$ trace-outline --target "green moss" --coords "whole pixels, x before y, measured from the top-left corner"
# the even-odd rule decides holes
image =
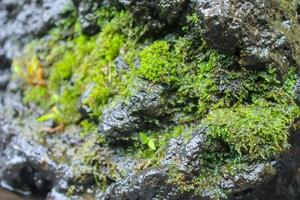
[[[165,41],[158,41],[147,47],[140,52],[140,66],[137,71],[138,75],[147,79],[153,82],[158,83],[172,84],[177,80],[178,70],[181,64],[177,58],[170,52],[170,48],[169,44]]]
[[[58,90],[61,85],[68,82],[72,76],[72,71],[74,66],[75,68],[77,59],[75,54],[71,51],[67,51],[64,55],[64,57],[54,65],[51,69],[49,81],[49,87],[53,90]]]
[[[45,99],[49,98],[47,93],[47,89],[45,87],[41,86],[30,86],[24,93],[23,101],[25,104],[34,103],[42,107],[43,108],[48,108],[51,103],[50,101],[45,101]]]
[[[137,137],[130,138],[134,141],[133,146],[129,146],[125,151],[126,155],[134,158],[135,159],[139,160],[144,169],[151,166],[155,166],[159,165],[161,160],[164,158],[170,139],[174,138],[178,138],[180,135],[184,138],[187,143],[191,138],[191,129],[184,125],[178,125],[176,126],[167,128],[167,129],[156,131],[140,132]]]
[[[127,173],[121,170],[117,166],[114,159],[113,151],[105,146],[104,143],[105,143],[102,137],[98,135],[91,135],[87,141],[79,148],[77,158],[78,156],[79,161],[88,166],[92,167],[92,172],[94,176],[94,180],[97,185],[103,192],[110,183],[118,180]]]
[[[133,38],[138,36],[139,29],[131,26],[131,16],[126,12],[117,12],[111,9],[101,9],[98,14],[99,16],[99,23],[103,30],[97,35],[90,37],[81,35],[80,31],[76,31],[70,36],[63,39],[55,29],[51,32],[52,39],[49,41],[38,41],[31,45],[28,53],[18,62],[18,76],[26,80],[30,78],[35,80],[38,66],[42,63],[43,74],[46,82],[43,92],[35,97],[33,102],[38,103],[43,102],[45,95],[51,97],[51,101],[45,106],[49,111],[47,116],[52,116],[57,120],[62,120],[64,124],[77,123],[81,116],[77,109],[79,104],[81,94],[86,90],[89,85],[93,85],[89,95],[81,102],[92,110],[91,117],[98,118],[101,116],[103,107],[111,97],[120,93],[120,88],[125,84],[121,82],[114,69],[114,59],[119,55],[122,48],[128,46],[127,43],[133,43]],[[33,100],[32,95],[37,90],[31,91],[33,86],[26,85],[25,90],[25,102],[28,103]],[[66,25],[62,25],[63,28],[70,29],[70,24]],[[76,29],[77,23],[73,25]]]
[[[259,73],[263,76],[266,88],[261,87],[260,99],[257,94],[254,96],[251,104],[240,104],[232,108],[224,108],[215,110],[209,113],[204,122],[209,128],[208,136],[209,136],[214,140],[218,141],[225,145],[233,155],[237,155],[245,157],[250,161],[257,160],[269,159],[277,155],[288,148],[289,127],[300,114],[298,106],[294,102],[294,94],[292,89],[296,82],[296,74],[293,68],[288,72],[288,76],[284,83],[278,85],[275,74],[271,76],[266,73],[265,74]],[[259,86],[264,85],[260,83]]]
[[[191,179],[186,177],[183,172],[177,169],[176,165],[169,169],[169,182],[178,185],[179,190],[193,192],[197,195],[201,195],[206,191],[210,191],[213,198],[226,198],[227,190],[219,187],[220,181],[227,178],[243,172],[254,163],[264,163],[276,158],[289,147],[288,140],[291,126],[300,115],[299,107],[294,102],[295,95],[293,91],[293,87],[296,82],[297,76],[294,68],[290,68],[285,81],[281,83],[278,79],[274,69],[270,68],[262,71],[253,71],[252,78],[245,78],[245,91],[233,98],[243,97],[231,107],[212,108],[210,112],[206,115],[200,124],[201,127],[205,126],[208,127],[206,134],[208,138],[208,142],[206,143],[202,152],[199,156],[199,160],[201,164],[201,169],[195,177]],[[265,166],[268,173],[274,174],[275,169],[271,166]],[[259,87],[252,87],[255,83]],[[229,98],[224,95],[223,98]]]
[[[288,145],[289,127],[293,122],[299,111],[296,106],[285,107],[285,106],[271,104],[264,101],[262,101],[252,105],[240,106],[233,108],[226,108],[217,110],[210,113],[204,121],[205,124],[209,126],[208,136],[222,143],[229,148],[232,153],[247,157],[251,160],[268,159],[277,155],[281,152],[287,149]]]

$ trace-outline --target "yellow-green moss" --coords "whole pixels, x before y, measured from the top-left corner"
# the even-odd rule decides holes
[[[51,101],[46,101],[44,100],[50,97],[47,95],[47,91],[45,87],[41,86],[31,86],[25,91],[23,100],[25,104],[34,103],[41,107],[45,108],[49,107],[49,104],[51,104]]]
[[[208,135],[213,139],[218,141],[225,145],[234,154],[245,156],[251,160],[268,159],[279,154],[281,152],[287,149],[288,145],[289,129],[295,118],[299,113],[297,106],[293,105],[288,106],[276,105],[263,101],[259,101],[251,105],[241,105],[234,108],[229,108],[219,109],[210,113],[204,121],[209,127]]]
[[[18,70],[18,74],[22,74],[22,78],[27,80],[31,72],[36,77],[35,70],[32,66],[42,66],[43,74],[45,81],[42,92],[33,99],[32,96],[40,86],[30,85],[25,86],[25,95],[24,99],[25,103],[33,102],[40,104],[45,101],[44,97],[47,96],[51,98],[45,107],[51,114],[53,109],[57,112],[46,116],[55,116],[55,113],[61,115],[55,117],[55,120],[61,119],[64,124],[75,123],[81,118],[78,108],[80,101],[80,97],[90,84],[94,85],[88,96],[81,102],[87,106],[92,110],[91,116],[97,118],[101,116],[103,106],[108,102],[109,98],[119,93],[119,89],[123,83],[119,79],[116,74],[114,67],[114,60],[120,53],[121,48],[126,47],[128,43],[132,43],[134,39],[138,35],[139,29],[132,27],[130,14],[124,11],[118,12],[112,9],[101,9],[98,14],[99,20],[102,30],[99,34],[89,37],[81,35],[80,31],[76,31],[67,38],[61,38],[55,28],[52,33],[52,40],[48,41],[41,40],[32,44],[25,58],[19,59],[15,68]],[[74,29],[77,29],[78,23],[76,23]],[[41,49],[41,51],[36,51],[36,49]],[[32,60],[36,61],[33,64]]]
[[[138,68],[137,73],[138,75],[156,83],[160,83],[171,84],[175,82],[178,78],[179,69],[182,64],[178,58],[171,53],[170,49],[170,45],[165,41],[158,41],[147,47],[141,51],[139,55],[140,57],[140,65]]]

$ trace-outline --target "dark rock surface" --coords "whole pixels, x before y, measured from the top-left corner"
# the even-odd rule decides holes
[[[129,66],[126,62],[122,56],[118,56],[115,60],[115,67],[117,72],[119,76],[123,75],[121,74],[129,70]]]
[[[79,19],[81,26],[82,32],[87,35],[93,35],[99,32],[100,30],[100,28],[97,23],[97,17],[96,12],[102,4],[102,1],[92,1],[94,0],[83,1],[73,0],[74,3],[77,8]]]
[[[171,139],[169,143],[169,147],[166,154],[165,158],[162,161],[162,165],[165,165],[175,163],[179,160],[180,160],[180,164],[178,167],[181,171],[185,171],[191,173],[198,172],[200,166],[198,157],[199,155],[202,151],[207,139],[205,135],[206,129],[207,128],[203,127],[193,131],[191,140],[186,143],[184,138],[183,137]],[[189,169],[192,169],[192,171],[189,171]]]
[[[168,184],[167,181],[168,176],[166,167],[161,167],[163,168],[153,169],[147,170],[141,173],[129,177],[124,180],[119,182],[108,189],[104,195],[99,198],[101,200],[113,200],[111,199],[120,200],[126,199],[131,200],[137,200],[142,199],[146,200],[157,199],[181,199],[185,198],[190,199],[190,196],[181,194],[176,186],[177,185]]]
[[[19,192],[22,191],[22,193],[45,193],[49,192],[52,187],[56,172],[56,165],[51,160],[47,154],[47,150],[46,148],[31,141],[29,139],[16,136],[11,139],[10,143],[6,146],[5,150],[1,152],[1,161],[6,161],[0,168],[0,176],[2,180],[2,186],[10,187]]]
[[[10,79],[10,70],[8,69],[4,69],[6,70],[0,70],[0,90],[1,90],[5,89]]]
[[[158,122],[152,120],[159,117],[163,113],[164,99],[164,87],[160,85],[156,85],[142,80],[137,80],[136,83],[137,83],[136,90],[131,97],[127,100],[122,100],[116,103],[114,102],[105,110],[104,110],[102,118],[99,125],[99,131],[107,136],[107,137],[116,139],[129,136],[135,132],[141,130],[147,126],[154,125]]]
[[[296,95],[296,102],[299,106],[300,104],[300,80],[298,79],[295,86],[294,91]]]
[[[30,194],[37,194],[46,195],[56,183],[57,179],[63,175],[59,163],[52,159],[59,156],[53,152],[58,152],[64,147],[60,143],[60,149],[51,147],[51,152],[49,148],[51,144],[48,140],[46,144],[40,141],[41,139],[37,132],[43,128],[35,121],[38,114],[38,110],[35,110],[36,113],[30,113],[32,112],[22,105],[20,93],[15,93],[3,92],[0,96],[0,162],[2,163],[0,166],[0,176],[1,186],[19,193],[27,195]],[[79,143],[69,138],[61,139],[58,140],[63,144],[67,140],[67,144],[74,143]],[[8,88],[12,89],[12,83]],[[66,148],[70,149],[70,144]]]
[[[151,1],[143,0],[145,1],[135,0],[118,0],[120,4],[133,13],[136,22],[146,24],[148,27],[150,33],[159,33],[163,30],[174,25],[178,21],[186,7],[189,1],[185,0],[157,0]]]
[[[252,191],[252,194],[245,199],[247,200],[258,200],[262,197],[266,200],[272,200],[295,199],[300,199],[300,170],[299,172],[300,164],[300,160],[299,156],[300,150],[300,141],[299,132],[297,132],[291,137],[290,142],[292,146],[289,151],[282,155],[280,166],[280,172],[271,178],[269,182],[265,182],[262,186],[257,188]]]
[[[30,1],[24,0],[4,0],[0,2],[0,56],[6,56],[10,58],[19,54],[23,46],[35,37],[40,36],[46,34],[49,29],[54,26],[57,21],[65,14],[69,12],[72,8],[72,4],[71,0],[41,0],[43,1],[35,0]]]
[[[197,176],[201,167],[198,156],[203,150],[206,140],[205,131],[206,133],[207,128],[203,127],[193,131],[191,139],[187,142],[181,137],[171,140],[165,157],[162,161],[160,167],[152,168],[130,176],[114,184],[108,188],[104,194],[99,197],[100,200],[110,200],[114,199],[123,200],[121,199],[135,200],[144,199],[142,200],[162,199],[171,200],[176,199],[180,200],[189,199],[193,199],[198,200],[203,199],[214,199],[216,194],[213,192],[213,188],[203,190],[201,194],[197,194],[192,190],[185,191],[180,189],[182,183],[172,180],[172,173],[178,174],[179,172],[183,176],[186,182],[185,184],[191,184],[190,181]],[[229,175],[219,180],[217,185],[215,185],[218,189],[231,190],[232,200],[236,197],[243,198],[247,195],[249,190],[252,190],[260,185],[264,181],[266,181],[268,177],[272,177],[272,173],[268,169],[272,168],[275,163],[260,163],[249,166],[245,171],[234,176]]]
[[[2,186],[24,194],[49,192],[52,186],[57,171],[56,169],[56,165],[50,158],[48,154],[48,149],[30,138],[25,132],[29,131],[34,125],[32,118],[28,118],[27,126],[23,126],[21,121],[14,119],[23,115],[24,115],[24,108],[20,102],[20,96],[17,92],[16,94],[3,94],[0,103],[0,111],[1,115],[0,120],[0,146],[1,150],[0,155],[0,160],[2,164],[0,167],[0,178]]]
[[[228,0],[224,1],[218,0],[193,0],[191,4],[195,6],[195,11],[199,14],[203,37],[207,41],[208,45],[226,54],[234,54],[238,56],[240,65],[254,68],[261,67],[276,61],[280,61],[287,66],[291,60],[291,54],[287,40],[283,34],[273,30],[268,23],[267,18],[267,6],[265,0],[245,1],[232,1]]]
[[[1,90],[5,89],[9,81],[10,77],[10,71],[9,69],[11,65],[11,60],[9,59],[4,55],[1,55],[0,53],[0,90]]]

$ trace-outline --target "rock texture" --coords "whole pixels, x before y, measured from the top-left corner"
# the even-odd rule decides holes
[[[192,184],[192,180],[197,176],[201,168],[198,156],[202,153],[207,140],[205,135],[207,128],[203,127],[196,130],[192,133],[192,138],[187,142],[181,137],[170,141],[166,156],[162,161],[160,167],[152,168],[130,176],[114,184],[108,188],[104,194],[99,197],[100,200],[110,200],[114,199],[121,200],[125,199],[134,200],[145,199],[143,200],[162,199],[170,200],[177,199],[181,200],[186,199],[193,199],[197,200],[212,199],[216,198],[213,187],[198,193],[194,192],[195,188],[188,190],[181,189],[190,184]],[[226,190],[231,189],[231,199],[237,197],[243,199],[247,194],[249,190],[253,190],[273,175],[268,169],[272,168],[275,163],[258,163],[248,167],[245,171],[234,176],[229,175],[225,178],[220,179],[214,187],[218,187],[218,190],[222,189]],[[176,179],[172,179],[172,176],[180,174],[185,182],[181,183]]]
[[[119,4],[129,10],[133,13],[134,17],[138,23],[142,23],[147,25],[150,33],[159,33],[165,29],[174,26],[179,19],[186,8],[188,1],[186,0],[157,0],[151,1],[129,0],[119,0]]]
[[[291,60],[291,52],[286,38],[282,33],[274,31],[268,23],[267,6],[264,0],[247,1],[215,0],[193,0],[192,3],[195,7],[196,12],[200,17],[200,23],[203,31],[202,32],[204,38],[211,47],[216,49],[225,54],[233,54],[238,57],[240,65],[255,68],[260,68],[272,63],[280,61],[285,65],[288,65]]]
[[[36,37],[46,34],[49,29],[53,27],[58,20],[64,15],[62,14],[67,14],[72,8],[72,4],[71,0],[41,0],[43,1],[33,0],[29,1],[25,0],[4,0],[0,2],[0,31],[1,29],[0,38],[0,57],[6,55],[9,59],[19,54],[23,46],[31,40]]]
[[[124,138],[148,126],[154,126],[158,123],[153,120],[163,114],[164,98],[164,87],[160,85],[156,85],[142,80],[137,80],[136,92],[134,91],[133,95],[129,97],[129,100],[121,100],[120,102],[114,103],[105,110],[99,125],[99,131],[107,136],[107,137],[116,139],[119,138]]]

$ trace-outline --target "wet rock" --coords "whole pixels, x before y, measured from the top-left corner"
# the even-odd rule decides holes
[[[4,55],[1,55],[0,53],[0,70],[4,70],[10,68],[11,64],[11,60],[9,59]]]
[[[202,150],[202,148],[206,141],[206,137],[204,135],[206,128],[201,128],[194,131],[192,139],[187,142],[181,137],[170,141],[165,159],[161,162],[161,166],[153,169],[149,169],[139,173],[130,176],[123,180],[118,182],[107,189],[105,193],[99,199],[103,200],[114,199],[125,199],[134,200],[143,199],[147,200],[158,199],[197,199],[192,192],[181,191],[177,184],[170,181],[170,171],[174,166],[187,177],[193,177],[192,172],[188,169],[199,170],[199,163],[197,160],[199,154]]]
[[[56,170],[56,166],[54,162],[50,159],[47,153],[47,149],[40,145],[29,140],[29,139],[22,137],[16,136],[11,139],[10,143],[6,146],[5,150],[1,152],[1,158],[0,156],[1,163],[3,163],[0,167],[0,177],[2,186],[25,194],[33,192],[36,193],[46,193],[50,191],[55,178]]]
[[[253,68],[260,68],[274,62],[278,64],[279,60],[284,65],[288,65],[291,60],[291,50],[287,47],[289,46],[287,40],[284,35],[273,30],[268,23],[266,10],[267,8],[266,2],[262,0],[248,1],[244,1],[197,0],[193,0],[191,4],[195,6],[197,14],[199,14],[203,37],[207,42],[210,47],[214,48],[223,53],[228,54],[234,54],[238,56],[241,65]]]
[[[190,140],[186,143],[184,138],[183,137],[175,138],[177,139],[174,138],[170,140],[168,149],[165,158],[161,161],[162,165],[170,165],[177,162],[178,163],[177,161],[180,161],[178,165],[178,169],[188,172],[191,168],[193,172],[198,172],[200,167],[199,158],[198,158],[203,149],[204,146],[207,140],[205,133],[207,129],[204,127],[192,131],[194,132],[190,134],[192,135]]]
[[[121,75],[121,74],[129,70],[129,66],[126,62],[122,56],[118,56],[115,60],[114,63],[115,61],[116,72],[117,72],[120,77]]]
[[[274,161],[275,162],[270,162],[258,163],[247,166],[247,169],[242,172],[239,173],[232,177],[223,178],[219,183],[220,187],[224,189],[227,189],[231,191],[228,196],[229,198],[234,199],[244,199],[255,190],[260,187],[261,187],[262,184],[267,183],[269,182],[276,172],[277,163]]]
[[[85,102],[89,97],[95,86],[95,83],[91,82],[93,83],[91,83],[87,85],[85,90],[82,94],[80,98],[79,105],[78,104],[78,109],[83,116],[88,117],[90,116],[88,115],[92,113],[92,109],[87,105],[86,106]]]
[[[160,85],[156,85],[146,81],[141,80],[137,80],[137,85],[136,90],[133,94],[128,100],[129,101],[124,100],[120,101],[104,110],[102,118],[99,125],[99,132],[104,134],[110,138],[118,139],[126,137],[132,134],[137,131],[142,129],[150,125],[155,125],[157,118],[163,114],[164,99],[163,95],[164,87]]]
[[[5,89],[9,81],[10,77],[10,69],[9,69],[11,65],[11,60],[9,59],[4,55],[1,55],[0,53],[0,90],[1,90]]]
[[[277,162],[267,163],[257,163],[249,166],[242,171],[234,175],[224,174],[214,186],[207,186],[207,188],[202,188],[201,193],[197,192],[192,189],[179,189],[182,187],[188,187],[189,184],[193,184],[194,178],[198,176],[201,168],[201,164],[199,161],[199,156],[204,150],[207,140],[205,135],[207,128],[201,127],[192,131],[190,140],[180,137],[176,139],[171,139],[167,151],[165,158],[161,162],[161,166],[154,168],[145,170],[141,172],[128,177],[111,185],[99,199],[103,200],[116,199],[123,199],[134,200],[143,199],[147,200],[158,199],[164,199],[168,200],[177,199],[181,200],[188,199],[215,199],[218,194],[225,198],[227,195],[232,199],[239,197],[243,198],[247,196],[249,191],[251,191],[256,188],[262,183],[274,175],[274,167]],[[222,191],[230,191],[229,194],[221,194],[217,192]],[[173,179],[172,176],[177,176],[179,173],[181,178],[177,179]]]
[[[135,19],[138,23],[142,23],[147,25],[150,33],[158,33],[167,28],[173,26],[180,17],[188,1],[186,0],[157,0],[153,1],[141,0],[143,1],[137,0],[119,0],[119,3],[126,8],[130,10],[133,14]]]
[[[1,90],[5,89],[10,79],[10,72],[7,68],[6,70],[0,70],[0,90]]]
[[[137,200],[144,199],[142,200],[164,199],[168,200],[175,199],[192,199],[190,195],[181,193],[179,189],[176,185],[171,184],[167,182],[168,178],[168,167],[162,167],[155,169],[150,169],[143,172],[129,177],[109,187],[105,194],[99,197],[99,200],[121,200],[125,199],[130,200]]]
[[[0,2],[0,27],[1,31],[0,36],[0,55],[5,55],[10,58],[11,58],[19,54],[23,46],[35,37],[43,35],[52,27],[53,27],[58,20],[62,18],[64,14],[68,13],[72,8],[72,4],[71,0],[44,0],[40,1],[36,0],[31,1],[23,0],[5,0]]]
[[[253,188],[252,193],[248,197],[243,199],[250,200],[259,200],[262,196],[266,200],[279,200],[286,199],[295,200],[299,199],[300,195],[300,170],[299,172],[300,164],[300,160],[299,156],[300,150],[300,144],[299,129],[291,136],[290,140],[291,148],[285,153],[281,157],[278,169],[278,173],[269,180],[264,182],[260,187]]]
[[[56,191],[55,187],[54,190],[53,188],[49,194],[48,194],[46,199],[49,200],[70,200],[70,197],[67,197],[67,195],[63,193],[61,193],[57,191]]]
[[[79,1],[73,0],[78,9],[79,19],[81,27],[82,33],[88,35],[93,35],[99,32],[100,30],[100,28],[97,22],[98,17],[96,13],[97,9],[98,9],[101,7],[102,3],[101,1],[95,1],[91,0],[85,1]]]

